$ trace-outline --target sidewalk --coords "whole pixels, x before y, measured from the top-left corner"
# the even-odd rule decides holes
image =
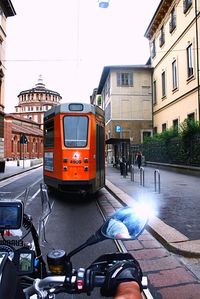
[[[5,171],[4,172],[0,172],[0,181],[4,180],[16,175],[30,170],[36,168],[40,167],[42,164],[40,159],[28,160],[29,159],[25,160],[24,159],[24,163],[21,159],[19,162],[20,162],[18,167],[17,165],[17,161],[6,161],[5,167]]]
[[[192,259],[177,255],[167,250],[151,233],[146,230],[144,230],[142,234],[135,240],[122,241],[119,245],[122,251],[127,251],[137,259],[143,271],[143,275],[147,277],[148,281],[148,289],[144,291],[148,299],[198,299],[200,292],[200,274],[199,259],[192,258]],[[107,217],[111,216],[116,210],[122,207],[119,200],[111,195],[109,191],[104,188],[101,193],[101,197],[97,200],[104,214]],[[108,186],[124,201],[128,204],[133,203],[133,198],[131,198],[121,190],[111,183],[107,181]],[[150,297],[148,290],[150,291]]]
[[[173,171],[159,170],[161,179],[161,187],[160,194],[154,190],[154,172],[155,168],[149,167],[144,167],[145,174],[144,181],[144,188],[140,183],[140,175],[139,170],[135,167],[134,181],[131,181],[130,173],[125,177],[121,176],[119,169],[114,168],[111,163],[106,166],[106,187],[122,201],[128,205],[130,205],[133,199],[137,200],[141,198],[146,198],[147,202],[151,201],[152,205],[156,203],[158,210],[158,214],[151,219],[148,224],[150,230],[153,234],[168,250],[181,255],[189,257],[200,257],[200,226],[199,219],[200,215],[199,194],[199,185],[200,181],[198,176],[187,175],[182,173],[178,173]]]

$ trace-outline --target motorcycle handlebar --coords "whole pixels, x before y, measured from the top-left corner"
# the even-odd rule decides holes
[[[80,282],[77,276],[73,276],[70,282],[69,283],[69,279],[65,276],[50,276],[43,279],[35,279],[33,285],[24,289],[24,291],[26,299],[29,299],[32,295],[36,294],[41,298],[48,298],[47,293],[48,295],[48,290],[55,288],[57,293],[58,291],[59,293],[59,287],[62,292],[71,293],[78,293],[92,291],[94,287],[102,287],[105,281],[105,276],[103,275],[96,275],[93,271],[92,275],[91,280],[88,281],[88,285],[86,282],[84,277],[83,280],[83,284],[80,284]],[[68,282],[66,287],[66,284],[67,280]],[[85,288],[86,284],[88,286]]]
[[[72,276],[71,278],[66,276],[50,276],[43,279],[35,279],[33,285],[24,289],[26,299],[30,299],[31,296],[35,294],[40,298],[48,299],[51,289],[51,294],[62,293],[76,294],[85,293],[90,294],[92,290],[96,287],[102,287],[105,282],[105,275],[102,273],[93,271],[88,273],[87,269],[83,278],[79,280],[78,274]],[[147,283],[146,278],[142,278],[146,281],[142,281],[143,289],[147,288]],[[87,274],[89,274],[88,278]]]
[[[52,276],[41,279],[35,279],[33,285],[24,289],[24,291],[26,299],[29,299],[32,295],[36,294],[41,296],[38,298],[46,298],[45,295],[45,290],[50,290],[48,289],[54,288],[63,287],[65,280],[66,277],[64,276]]]
[[[105,280],[105,276],[101,275],[98,275],[94,276],[94,281],[93,286],[96,287],[102,287],[104,284]]]

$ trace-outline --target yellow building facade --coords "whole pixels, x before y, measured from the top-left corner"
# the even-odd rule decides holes
[[[199,85],[200,69],[200,51],[199,47],[200,41],[200,1],[196,0],[162,0],[159,5],[146,31],[145,36],[149,40],[151,53],[151,62],[153,69],[152,87],[153,93],[153,127],[155,133],[159,133],[173,127],[175,128],[187,118],[196,120],[200,120],[200,89]]]

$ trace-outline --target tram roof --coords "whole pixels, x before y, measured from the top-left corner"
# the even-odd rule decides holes
[[[47,119],[57,114],[64,113],[89,113],[96,114],[100,115],[104,117],[104,111],[98,106],[92,104],[76,102],[75,103],[71,102],[67,103],[63,103],[59,105],[53,107],[49,110],[45,112],[44,117],[46,119]]]

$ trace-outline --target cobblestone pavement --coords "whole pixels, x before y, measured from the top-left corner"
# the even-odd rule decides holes
[[[158,211],[158,217],[167,224],[173,227],[189,238],[191,240],[195,240],[200,239],[200,203],[199,205],[200,198],[199,189],[200,181],[200,177],[182,172],[183,173],[159,169],[161,186],[160,195],[158,192],[154,192],[155,188],[154,181],[154,168],[150,167],[144,167],[144,188],[140,183],[140,175],[139,170],[135,167],[134,181],[131,181],[130,172],[126,178],[120,175],[120,171],[109,164],[106,169],[106,178],[125,192],[136,199],[146,195],[147,200],[150,199],[155,203]]]
[[[122,242],[129,252],[139,261],[144,275],[148,277],[148,286],[154,299],[196,299],[200,298],[200,281],[193,271],[189,268],[188,259],[180,257],[166,250],[146,229],[136,240]],[[99,202],[106,215],[109,216],[115,212],[121,205],[107,190],[104,190]]]

